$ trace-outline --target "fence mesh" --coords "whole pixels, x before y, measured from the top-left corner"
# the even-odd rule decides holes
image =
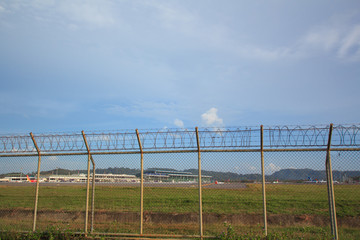
[[[260,128],[202,129],[198,131],[178,129],[140,131],[139,135],[134,131],[98,133],[80,134],[56,134],[29,136],[0,136],[0,231],[32,231],[35,224],[35,229],[41,231],[51,228],[66,231],[96,233],[114,233],[135,236],[142,234],[156,236],[218,236],[232,227],[236,233],[248,236],[264,236],[268,228],[268,234],[285,234],[289,238],[308,238],[313,236],[330,239],[332,234],[329,197],[330,185],[326,173],[327,148],[329,132],[328,126],[314,127],[268,127],[262,132]],[[360,239],[360,159],[359,126],[335,126],[330,153],[334,186],[337,222],[340,239]],[[38,150],[41,156],[40,178],[37,183],[38,161]],[[262,181],[262,152],[264,157],[265,182]],[[141,169],[141,150],[143,150],[143,173]],[[264,203],[263,184],[265,184],[265,199]],[[39,184],[38,197],[35,191]],[[202,177],[200,185],[199,169]],[[263,214],[266,206],[266,218]],[[264,144],[261,149],[261,138]],[[87,138],[89,149],[85,143]]]
[[[26,184],[27,174],[36,169],[38,157],[8,157],[4,158],[1,158],[1,164],[3,169],[7,169],[7,173],[2,176],[8,176],[12,178],[14,184],[10,185],[4,183],[0,185],[0,223],[1,230],[19,231],[31,231],[33,223],[33,211],[35,203],[34,200],[35,184]]]
[[[360,151],[335,151],[331,152],[333,169],[333,176],[335,183],[334,189],[336,204],[336,208],[338,220],[338,225],[341,230],[346,231],[347,228],[353,228],[358,229],[360,228],[360,224],[358,220],[360,215],[360,206],[359,202],[360,196],[359,176],[360,166]]]
[[[221,153],[206,152],[201,154],[203,173],[211,176],[212,180],[211,184],[204,184],[203,191],[204,227],[205,233],[209,235],[217,235],[223,231],[226,231],[226,224],[231,226],[237,231],[241,233],[251,232],[262,235],[262,219],[261,215],[263,206],[262,201],[261,174],[261,156],[259,152],[229,152]]]
[[[77,231],[81,231],[83,228],[85,219],[86,185],[87,178],[85,170],[87,166],[87,156],[67,155],[69,156],[43,156],[41,159],[41,166],[40,179],[44,179],[40,184],[38,201],[37,222],[36,226],[38,230],[45,230],[51,228],[62,230]],[[31,176],[36,176],[36,171],[33,171]],[[37,183],[30,183],[34,185]]]
[[[170,234],[193,235],[198,233],[199,225],[199,210],[198,205],[199,203],[197,177],[197,154],[193,153],[178,153],[176,154],[165,153],[161,154],[145,154],[144,157],[144,222],[144,232],[155,234]]]
[[[95,155],[93,158],[96,164],[96,175],[97,173],[95,195],[94,232],[136,233],[138,234],[140,218],[140,183],[137,175],[140,173],[140,158],[138,154],[112,154],[110,155]]]
[[[277,230],[271,226],[293,227],[310,226],[322,227],[328,229],[329,223],[329,219],[327,195],[327,189],[325,171],[325,166],[326,152],[314,151],[309,152],[266,152],[264,157],[265,161],[267,208],[270,233]]]

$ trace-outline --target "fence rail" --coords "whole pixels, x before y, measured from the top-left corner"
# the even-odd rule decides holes
[[[214,191],[203,187],[215,186],[217,182],[211,174],[223,174],[233,172],[231,181],[238,182],[242,179],[262,182],[261,193],[263,234],[268,235],[268,211],[267,206],[274,198],[271,194],[274,187],[270,185],[270,200],[266,197],[269,181],[274,180],[278,171],[294,169],[290,164],[300,164],[296,161],[286,159],[286,153],[293,152],[297,154],[297,160],[305,162],[301,169],[316,168],[326,175],[327,202],[332,236],[338,240],[337,216],[335,202],[334,179],[331,160],[334,157],[332,153],[336,152],[336,166],[341,168],[339,161],[342,152],[355,154],[351,159],[355,164],[350,164],[338,173],[344,182],[360,170],[359,158],[355,155],[360,152],[360,125],[330,125],[319,126],[270,126],[222,128],[139,130],[47,134],[7,135],[0,136],[0,159],[9,161],[8,165],[4,161],[0,163],[3,175],[11,173],[11,163],[37,156],[36,182],[32,231],[37,230],[38,207],[41,196],[40,185],[47,186],[41,182],[42,168],[50,169],[57,165],[64,164],[73,169],[78,162],[67,159],[62,161],[53,156],[66,157],[87,156],[87,162],[83,162],[86,185],[86,197],[84,212],[84,234],[93,233],[96,222],[96,208],[112,209],[108,206],[96,205],[95,186],[102,191],[107,188],[98,185],[96,176],[100,176],[98,170],[115,163],[119,167],[134,166],[134,160],[106,161],[105,157],[110,155],[119,156],[139,156],[138,165],[134,168],[138,173],[137,179],[131,176],[136,185],[119,185],[119,190],[131,186],[140,187],[139,195],[128,201],[140,201],[138,215],[128,208],[119,207],[115,212],[126,219],[132,217],[128,224],[139,222],[139,231],[135,233],[128,233],[128,236],[148,236],[209,237],[203,233],[207,215],[211,214],[206,205],[203,207],[204,198],[208,201],[212,196],[203,196],[203,192]],[[190,183],[196,180],[198,210],[186,210],[187,219],[197,219],[199,230],[188,234],[152,234],[143,232],[147,222],[153,222],[154,214],[163,211],[160,209],[147,212],[143,203],[147,201],[146,189],[161,186],[154,183],[165,181],[169,191],[178,191],[180,186],[191,193]],[[187,158],[185,154],[197,154],[197,159],[184,161],[183,172],[179,170],[182,161],[170,160],[177,157]],[[284,182],[302,181],[308,189],[309,185],[316,182],[312,179],[284,178]],[[236,185],[231,183],[217,186],[223,194],[230,194],[229,189]],[[273,153],[283,154],[269,163],[266,153]],[[309,156],[317,155],[317,152],[325,154],[322,159],[308,160]],[[22,181],[24,165],[19,173],[13,172]],[[8,203],[9,212],[20,208]],[[183,204],[193,201],[190,195],[187,200],[181,200]],[[178,185],[170,185],[170,180],[180,182]],[[234,171],[249,171],[240,174],[234,175]],[[223,170],[217,172],[213,169],[215,165]],[[246,160],[238,160],[244,155],[248,156]],[[0,209],[0,213],[7,211],[7,207]],[[257,158],[253,153],[257,152],[261,153]],[[225,154],[241,154],[232,157]],[[106,181],[120,181],[121,175],[118,180],[111,179]],[[189,213],[196,212],[197,218]],[[3,222],[0,226],[1,229],[7,223]],[[223,163],[220,157],[226,155]],[[306,152],[307,156],[302,156],[301,152]],[[204,161],[202,154],[207,154]],[[154,153],[158,158],[152,159]],[[239,214],[244,211],[238,208]],[[256,167],[257,161],[261,167]],[[247,187],[254,185],[240,185]],[[226,198],[222,201],[231,201]],[[52,181],[49,176],[47,181]],[[230,217],[224,214],[224,218]],[[5,191],[3,187],[0,191]]]

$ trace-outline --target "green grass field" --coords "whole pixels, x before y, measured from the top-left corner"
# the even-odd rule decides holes
[[[330,230],[326,222],[317,226],[312,222],[290,226],[286,222],[290,216],[320,216],[319,219],[328,219],[328,213],[327,190],[326,185],[308,184],[299,185],[281,184],[270,184],[266,186],[267,198],[267,211],[270,216],[280,216],[283,222],[277,222],[269,223],[269,232],[282,234],[288,231],[297,232],[302,232],[302,236],[314,234],[324,237],[318,239],[326,239]],[[209,217],[234,215],[249,216],[261,216],[263,209],[261,184],[249,184],[243,189],[203,189],[203,213]],[[144,188],[144,213],[179,214],[198,213],[199,207],[198,191],[195,187],[191,188]],[[35,184],[30,184],[26,186],[8,185],[0,185],[0,214],[7,217],[0,217],[0,229],[6,230],[18,224],[19,229],[27,230],[31,229],[32,215],[28,213],[18,217],[11,218],[7,212],[14,210],[26,211],[30,212],[34,207],[34,196]],[[78,214],[85,211],[86,187],[78,185],[63,185],[49,186],[44,185],[40,187],[38,211],[72,212]],[[138,213],[140,209],[140,187],[119,187],[115,185],[107,186],[102,185],[95,188],[95,209],[97,214],[101,212],[124,213]],[[358,224],[360,215],[360,185],[335,185],[335,192],[337,215],[339,219],[340,233],[348,239],[357,239],[360,235],[358,225],[352,227],[351,218]],[[161,223],[149,221],[144,222],[144,231],[150,233],[165,233],[192,234],[196,233],[198,228],[197,224],[183,222],[171,223],[165,219]],[[136,233],[138,228],[138,218],[130,215],[122,222],[115,218],[99,218],[95,224],[98,231],[131,232]],[[47,228],[48,224],[68,227],[77,230],[81,230],[83,223],[83,217],[71,219],[57,219],[51,216],[45,217],[39,216],[39,227]],[[262,224],[243,224],[235,221],[232,225],[237,232],[246,234],[250,231],[256,234],[261,234]],[[224,221],[214,222],[204,219],[205,233],[213,235],[224,231]]]
[[[267,208],[269,213],[278,214],[313,214],[328,215],[327,193],[325,185],[277,185],[273,184],[266,187],[267,197]],[[253,214],[262,213],[262,193],[260,184],[248,184],[247,188],[231,190],[225,189],[203,189],[203,213],[236,214],[242,213]],[[146,211],[157,212],[176,212],[181,213],[198,211],[198,190],[194,188],[144,188],[144,206]],[[63,186],[41,186],[39,193],[39,209],[46,210],[58,210],[81,211],[85,210],[86,187],[77,185],[73,186]],[[135,187],[97,186],[95,192],[95,209],[100,210],[125,211],[130,212],[139,210],[140,198],[140,189]],[[0,207],[1,211],[18,208],[30,209],[34,207],[34,185],[25,186],[3,185],[0,189]],[[360,216],[360,185],[335,185],[335,193],[338,216]]]

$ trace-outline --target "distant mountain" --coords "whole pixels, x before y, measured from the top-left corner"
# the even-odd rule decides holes
[[[121,167],[120,168],[114,167],[115,168],[100,169],[96,169],[96,173],[101,173],[110,174],[108,173],[117,174],[124,174],[135,175],[139,173],[140,173],[140,169],[133,169]]]
[[[220,181],[228,181],[226,180],[235,181],[244,181],[248,180],[255,181],[260,181],[262,178],[260,174],[239,174],[231,172],[223,172],[209,171],[203,170],[201,171],[202,175],[212,176],[212,179]],[[198,170],[196,169],[188,169],[183,171],[188,172],[190,172],[195,175],[198,175]]]
[[[284,181],[285,180],[307,180],[309,177],[314,180],[316,179],[319,180],[326,180],[326,174],[325,170],[323,171],[308,169],[283,169],[276,172],[269,176],[267,176],[267,179],[271,180],[275,180],[276,179]],[[333,171],[333,176],[334,180],[342,181],[344,178],[351,177],[359,177],[360,175],[360,171]]]
[[[24,176],[24,174],[19,172],[11,172],[13,173],[8,173],[0,174],[0,178],[9,177],[15,176],[17,177],[20,176],[18,177],[23,176]]]
[[[307,180],[308,178],[309,177],[313,179],[320,179],[318,180],[326,179],[326,172],[324,171],[320,171],[309,169],[283,169],[274,173],[267,178],[271,179],[286,180]]]
[[[354,179],[355,181],[355,179],[359,179],[360,175],[360,171],[333,171],[333,176],[335,180],[343,180],[345,178],[350,177]]]
[[[309,177],[314,180],[326,180],[326,172],[317,170],[307,169],[282,169],[270,175],[266,175],[266,180],[269,181],[278,180],[285,181],[289,181],[308,180]],[[262,177],[261,174],[240,174],[229,172],[222,172],[210,171],[202,170],[202,175],[212,176],[212,179],[220,181],[228,181],[226,180],[235,181],[261,181]],[[360,171],[333,171],[333,176],[334,180],[340,181],[344,181],[345,179],[350,177],[357,180],[360,176]],[[195,175],[199,174],[197,169],[187,169],[186,172],[190,172]]]
[[[85,173],[88,171],[84,170],[71,170],[59,168],[55,169],[47,171],[41,171],[41,175],[43,176],[56,175],[69,175],[81,173]],[[37,172],[33,172],[28,175],[34,176],[38,173]]]

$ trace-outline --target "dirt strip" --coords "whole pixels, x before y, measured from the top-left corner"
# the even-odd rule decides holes
[[[268,217],[268,224],[276,226],[292,226],[296,225],[307,226],[329,226],[329,216],[317,215],[310,215],[306,214],[302,215],[290,215],[278,214],[274,215],[270,214]],[[204,224],[224,223],[225,222],[232,224],[243,225],[258,225],[263,223],[263,219],[262,215],[252,214],[227,214],[205,213],[203,215]],[[144,212],[144,223],[198,223],[199,216],[195,213],[160,213]],[[39,210],[38,213],[38,221],[65,222],[80,222],[84,221],[84,212]],[[135,212],[95,211],[95,222],[101,223],[110,222],[127,223],[140,221],[140,214]],[[13,210],[0,210],[0,218],[9,221],[14,221],[15,225],[17,220],[26,220],[31,221],[33,216],[33,210],[21,209],[17,209]],[[347,227],[360,228],[360,216],[352,217],[338,217],[338,225]]]

